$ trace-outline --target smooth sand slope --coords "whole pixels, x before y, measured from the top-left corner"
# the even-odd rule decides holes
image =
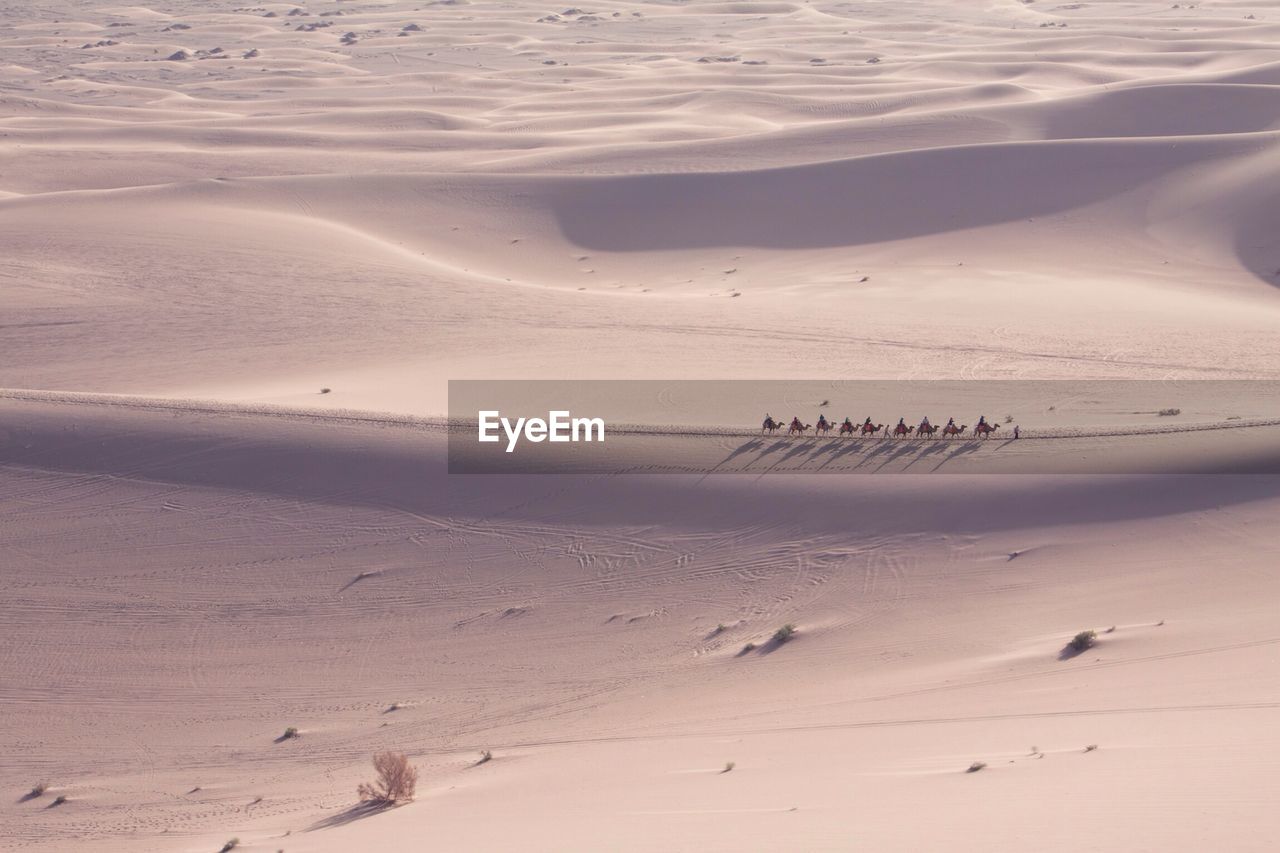
[[[253,5],[207,0],[112,6],[56,1],[0,7],[0,850],[214,852],[235,837],[243,850],[1276,850],[1280,484],[1275,471],[1277,402],[1186,409],[1184,430],[1166,430],[1145,402],[1102,417],[1057,399],[1007,405],[1035,441],[957,448],[938,476],[840,476],[891,457],[866,445],[756,444],[724,433],[759,420],[754,407],[698,408],[660,394],[634,401],[623,462],[580,476],[447,476],[446,379],[783,379],[797,383],[777,404],[812,418],[822,396],[801,379],[1278,379],[1280,367],[1280,12],[1266,0],[1051,2],[605,2],[576,9],[528,2],[327,0]],[[403,750],[422,771],[417,802],[379,814],[351,811],[373,752]],[[943,451],[902,445],[887,469],[915,474]],[[1099,631],[1095,649],[1062,654],[1081,629]]]

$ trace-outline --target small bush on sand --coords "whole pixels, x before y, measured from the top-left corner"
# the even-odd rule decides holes
[[[1090,744],[1085,747],[1084,752],[1088,753],[1094,751],[1098,749],[1098,744]]]
[[[293,739],[297,738],[301,735],[296,727],[290,726],[285,729],[281,737],[282,740]]]
[[[975,773],[982,770],[987,767],[987,763],[980,761],[975,761],[967,768],[966,773]]]
[[[1096,632],[1092,629],[1079,632],[1074,636],[1068,645],[1074,652],[1082,652],[1093,647],[1096,641]]]
[[[320,389],[320,394],[327,394],[331,393],[331,389],[327,387],[325,387]]]
[[[233,850],[239,846],[240,842],[238,838],[232,838],[226,841],[218,853],[227,853],[232,850]]]
[[[378,778],[373,783],[361,783],[358,787],[358,794],[361,801],[379,805],[390,805],[413,800],[416,791],[417,771],[412,767],[404,754],[387,751],[376,754],[372,760]]]
[[[742,653],[748,653],[755,650],[758,646],[753,642],[748,642],[743,646]]]
[[[784,643],[792,639],[796,632],[796,628],[794,624],[788,623],[777,630],[773,636],[773,640],[778,643]]]
[[[728,761],[725,765],[721,773],[726,773],[730,772],[734,769],[736,765],[734,761]]]
[[[51,807],[61,806],[67,802],[68,798],[64,795],[58,795],[51,804]]]
[[[1180,408],[1165,408],[1158,411],[1159,416],[1166,417],[1180,415],[1181,411]]]
[[[39,798],[45,794],[49,786],[49,782],[41,782],[34,785],[27,796],[31,799]]]
[[[476,764],[479,765],[489,762],[493,758],[491,750],[486,749],[480,752],[480,757]]]

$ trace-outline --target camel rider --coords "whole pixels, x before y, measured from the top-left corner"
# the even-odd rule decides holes
[[[925,429],[931,427],[927,414],[923,419],[921,423],[921,427]]]
[[[985,414],[979,417],[977,425],[979,427],[983,427],[987,425],[985,418]]]
[[[872,423],[872,419],[869,415],[864,421],[864,425],[871,425]]]
[[[851,430],[855,427],[850,419],[852,418],[846,417],[841,425],[842,429]]]
[[[798,417],[799,416],[793,416],[793,419],[791,423],[791,427],[799,429],[802,425],[802,423]]]
[[[954,425],[954,417],[950,417],[947,424],[948,427],[953,427]]]
[[[905,419],[904,417],[900,417],[897,427],[905,427]]]
[[[827,422],[824,414],[820,414],[816,424],[820,428],[827,426]]]

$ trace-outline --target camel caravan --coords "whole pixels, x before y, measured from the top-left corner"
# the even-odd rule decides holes
[[[967,424],[957,425],[952,417],[944,426],[932,425],[927,416],[917,426],[908,426],[902,417],[894,427],[886,428],[885,424],[873,424],[870,417],[860,424],[855,424],[848,416],[838,426],[821,414],[816,424],[805,424],[797,416],[788,424],[767,414],[762,424],[761,433],[772,435],[785,428],[787,436],[804,436],[812,429],[815,436],[829,435],[834,428],[839,436],[878,437],[889,439],[920,438],[933,439],[940,433],[943,438],[955,438],[963,435],[970,429]],[[1000,424],[991,424],[981,415],[973,429],[973,436],[985,439],[1000,428]],[[1020,428],[1015,424],[1012,429],[1013,438],[1020,438]]]

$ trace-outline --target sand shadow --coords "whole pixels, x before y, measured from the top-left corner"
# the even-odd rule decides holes
[[[794,635],[785,640],[781,640],[772,638],[758,646],[756,650],[759,655],[770,655],[782,648],[795,642],[796,637]]]
[[[766,655],[772,654],[784,646],[793,643],[797,637],[797,632],[793,631],[786,639],[780,639],[775,636],[760,644],[750,643],[742,648],[734,657],[741,658],[751,654]]]
[[[936,472],[949,462],[961,456],[977,452],[979,448],[978,442],[973,441],[968,441],[958,446],[953,446],[948,454],[940,460],[931,470]]]
[[[763,439],[758,438],[747,441],[736,448],[725,458],[721,464],[728,462],[745,453],[748,453],[765,447],[765,443]]]
[[[1058,653],[1058,660],[1061,661],[1071,660],[1094,648],[1092,645],[1080,647],[1069,641]]]
[[[305,829],[308,832],[339,827],[388,811],[395,807],[394,804],[366,801],[354,805],[342,811],[328,817],[320,819]]]
[[[381,570],[371,570],[369,571],[363,571],[358,574],[338,590],[339,593],[344,592],[360,582],[371,577],[377,576],[381,574]]]

